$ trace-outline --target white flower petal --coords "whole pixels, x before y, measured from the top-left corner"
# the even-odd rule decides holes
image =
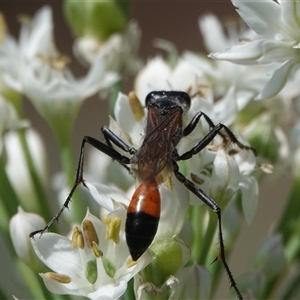
[[[237,163],[239,167],[240,173],[249,175],[256,167],[256,156],[253,151],[244,149],[243,150],[239,150],[239,152],[238,153],[234,155],[234,158]],[[239,140],[245,145],[249,145],[243,138],[242,136],[238,136]]]
[[[154,90],[163,90],[170,89],[170,86],[168,80],[170,77],[171,69],[165,62],[161,57],[158,56],[148,62],[147,62],[146,66],[139,72],[135,80],[135,91],[142,104],[148,93]]]
[[[129,201],[130,200],[125,197],[124,193],[117,189],[100,183],[93,183],[85,182],[86,185],[95,201],[102,207],[109,211],[110,212],[114,210],[115,209],[113,200],[117,202],[124,203],[122,204],[128,205]]]
[[[299,32],[300,22],[299,24],[300,18],[300,5],[299,1],[291,0],[293,1],[283,1],[279,0],[280,5],[282,13],[282,18],[284,22],[286,28],[285,29],[286,34],[290,33],[289,32],[288,30],[289,28],[290,32],[291,39],[297,39],[299,42]]]
[[[290,78],[291,76],[289,75],[294,74],[294,73],[298,68],[299,70],[300,62],[300,58],[296,58],[287,62],[275,71],[272,77],[266,85],[262,91],[257,97],[259,99],[263,99],[272,97],[279,93],[279,92],[285,85]]]
[[[261,39],[256,41],[246,43],[233,46],[222,53],[212,53],[208,56],[217,60],[224,60],[233,62],[238,64],[253,65],[258,63],[262,64],[278,62],[283,62],[294,57],[296,53],[296,50],[292,48],[294,44],[293,42],[289,42],[279,41],[265,39]]]
[[[211,178],[212,185],[212,189],[211,194],[214,199],[218,199],[220,194],[222,195],[225,191],[227,187],[235,187],[239,184],[240,174],[239,169],[236,161],[225,152],[224,149],[220,149],[217,153],[216,157],[214,161],[213,166],[214,166]]]
[[[40,273],[39,275],[41,276],[48,290],[52,293],[60,295],[65,295],[70,294],[70,284],[64,284],[57,281],[51,278],[45,274]],[[79,290],[73,289],[72,294],[75,295],[83,295]]]
[[[45,285],[49,291],[55,294],[64,295],[66,294],[79,295],[83,296],[87,293],[82,293],[82,291],[77,288],[79,283],[76,279],[76,282],[72,282],[68,284],[59,283],[59,282],[51,278],[45,274],[40,273],[39,275],[41,276],[43,280]]]
[[[160,186],[161,204],[161,215],[157,233],[156,238],[172,237],[179,234],[183,226],[185,219],[189,203],[189,194],[187,188],[175,178],[174,174],[171,178],[172,182],[172,188],[170,189],[163,185]],[[176,216],[176,218],[173,217]]]
[[[37,255],[42,262],[55,272],[58,273],[67,275],[71,277],[82,277],[82,267],[79,253],[79,249],[71,249],[71,241],[67,238],[57,234],[53,233],[45,233],[40,236],[37,235],[36,237],[31,239],[32,245]]]
[[[280,15],[280,5],[272,0],[257,1],[249,0],[232,0],[233,5],[237,8],[237,11],[242,18],[252,30],[254,30],[257,34],[269,37],[275,37],[280,31],[281,16]]]
[[[127,96],[119,92],[118,97],[115,106],[114,111],[116,120],[118,125],[125,133],[129,134],[132,140],[130,141],[134,144],[132,145],[138,146],[140,143],[141,139],[141,135],[143,132],[144,127],[143,129],[144,120],[143,120],[139,122],[136,120],[129,103],[129,100]],[[117,131],[113,130],[111,127],[112,124],[110,124],[110,129],[121,138],[123,137],[119,135]],[[140,99],[140,101],[144,101],[144,99]]]
[[[52,11],[51,6],[46,5],[39,9],[36,13],[34,17],[29,25],[25,24],[22,25],[20,36],[20,47],[26,59],[33,59],[37,55],[41,55],[48,56],[51,52],[55,51],[52,32],[53,28]]]
[[[227,92],[222,99],[221,99],[215,103],[214,107],[214,111],[215,115],[214,118],[214,122],[219,123],[232,124],[236,117],[237,111],[236,91],[234,87],[232,86]]]
[[[33,253],[32,248],[30,244],[29,235],[31,232],[44,227],[45,226],[45,222],[42,217],[35,214],[25,212],[19,205],[18,212],[10,219],[9,226],[9,231],[12,243],[17,254],[20,258],[32,268],[36,266],[37,262]]]
[[[138,260],[134,266],[130,267],[129,267],[124,264],[116,271],[115,278],[118,281],[122,279],[128,281],[132,278],[142,270],[152,261],[152,257],[149,250],[147,250]]]
[[[216,16],[212,14],[208,14],[201,17],[198,22],[204,41],[206,49],[210,52],[218,52],[223,51],[228,47],[228,43],[223,30],[222,26],[220,22]]]
[[[110,87],[120,79],[117,73],[111,72],[106,72],[106,67],[105,56],[100,53],[100,54],[96,56],[86,76],[82,78],[79,78],[75,84],[74,88],[79,91],[78,97],[82,98],[86,98],[91,96],[101,89],[105,89]]]
[[[96,300],[112,300],[119,299],[127,289],[127,282],[123,280],[122,281],[114,283],[115,284],[108,284],[100,286],[95,292],[90,293],[87,295],[89,299]]]
[[[206,83],[206,81],[203,77],[203,73],[201,69],[197,68],[191,64],[191,63],[186,60],[179,60],[168,81],[169,81],[169,87],[165,90],[173,90],[188,91],[192,95],[195,93],[199,92],[199,90],[198,86],[199,82]]]

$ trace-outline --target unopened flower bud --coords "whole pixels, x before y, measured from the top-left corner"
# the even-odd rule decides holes
[[[251,131],[249,135],[248,140],[252,147],[254,147],[259,155],[259,156],[263,157],[269,161],[271,163],[275,163],[277,160],[280,154],[280,148],[281,146],[278,140],[274,135],[273,133],[273,129],[270,125],[265,122],[258,122],[255,126]]]
[[[11,239],[13,243],[14,248],[17,254],[21,259],[21,260],[32,268],[34,268],[39,262],[36,257],[32,248],[29,236],[31,232],[44,227],[45,223],[43,219],[39,216],[35,214],[25,212],[20,206],[17,213],[11,218],[10,223],[10,233]]]
[[[122,32],[126,29],[128,21],[128,7],[130,2],[127,1],[123,2],[114,0],[100,1],[78,1],[68,0],[64,2],[64,13],[69,25],[75,34],[80,37],[87,35],[87,36],[91,36],[99,40],[104,41],[108,39],[113,34]]]
[[[182,264],[183,256],[183,251],[181,245],[175,240],[169,238],[155,241],[150,247],[150,251],[152,255],[153,259],[151,263],[143,270],[144,280],[146,282],[151,282],[155,285],[158,286],[162,285],[169,276],[174,275]]]

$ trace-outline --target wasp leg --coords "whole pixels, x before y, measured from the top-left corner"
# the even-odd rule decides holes
[[[112,149],[113,147],[111,143],[111,142],[115,144],[116,146],[132,155],[137,151],[135,148],[131,147],[122,140],[111,131],[107,126],[103,126],[101,129],[102,132],[105,138],[107,145],[109,145]]]
[[[221,220],[221,210],[215,201],[211,198],[198,186],[186,178],[183,174],[179,172],[179,168],[176,162],[174,160],[173,162],[174,174],[179,181],[185,185],[187,189],[193,193],[217,214],[218,222],[218,229],[219,249],[219,253],[217,259],[221,260],[228,277],[231,285],[234,289],[239,299],[243,299],[243,297],[237,286],[230,269],[226,261],[225,254],[225,248],[223,238]]]
[[[224,139],[228,137],[230,141],[238,145],[242,149],[253,151],[254,155],[256,155],[255,149],[249,146],[244,145],[239,141],[228,127],[221,123],[215,125],[212,121],[207,115],[202,112],[198,112],[184,130],[183,132],[183,136],[189,135],[196,127],[202,115],[203,116],[211,129],[192,149],[176,157],[175,156],[176,161],[182,160],[186,160],[190,158],[194,155],[198,153],[206,147],[218,134]],[[224,129],[226,133],[226,136],[220,131]]]
[[[122,165],[126,167],[125,164],[130,164],[130,159],[127,157],[122,155],[117,151],[109,145],[106,144],[94,138],[89,136],[85,136],[82,141],[79,159],[78,165],[77,169],[75,182],[66,200],[60,209],[54,217],[49,221],[45,227],[39,230],[33,232],[28,236],[32,237],[38,233],[42,233],[49,229],[54,222],[58,220],[63,211],[68,207],[74,193],[77,187],[82,183],[84,184],[83,175],[84,153],[86,142],[92,146],[117,161]]]

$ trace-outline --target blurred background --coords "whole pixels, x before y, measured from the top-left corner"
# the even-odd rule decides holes
[[[161,51],[153,47],[153,39],[162,38],[174,43],[180,52],[186,49],[193,51],[205,51],[198,26],[198,19],[202,15],[211,11],[222,19],[232,15],[236,15],[234,8],[230,0],[184,1],[132,1],[132,19],[137,20],[142,32],[142,37],[139,52],[144,61]],[[260,190],[260,199],[257,212],[252,224],[248,227],[245,223],[236,246],[229,259],[229,264],[234,275],[238,275],[247,271],[247,262],[258,245],[268,234],[284,206],[286,197],[290,184],[290,174],[286,172],[275,181],[272,175],[265,181]],[[72,58],[71,68],[75,75],[80,76],[86,74],[86,69],[79,65],[72,55],[73,37],[63,18],[61,1],[1,1],[0,9],[4,14],[10,32],[17,38],[20,27],[16,17],[21,13],[32,16],[39,8],[46,4],[50,4],[53,10],[55,39],[59,52],[66,54]],[[73,131],[73,147],[75,158],[79,153],[82,136],[87,135],[102,139],[100,129],[104,124],[108,124],[107,102],[101,100],[97,97],[93,97],[84,102],[76,121]],[[51,131],[47,124],[37,113],[30,103],[26,100],[26,115],[32,122],[32,126],[39,131],[45,141],[49,159],[48,166],[50,174],[60,171],[60,165],[57,144]],[[226,296],[229,288],[227,279],[224,275],[220,283],[221,288],[217,298],[224,298],[222,290]],[[14,282],[5,282],[10,295],[16,293]],[[0,278],[3,284],[7,278],[6,269],[1,265]],[[122,92],[127,93],[134,87],[130,81]],[[5,255],[1,248],[1,256]],[[23,294],[18,291],[18,295]]]

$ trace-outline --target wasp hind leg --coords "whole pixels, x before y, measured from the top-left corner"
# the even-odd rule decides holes
[[[186,186],[187,189],[193,193],[211,209],[217,214],[218,222],[218,229],[219,251],[218,255],[216,259],[221,261],[229,279],[231,286],[235,291],[239,299],[243,299],[243,297],[237,286],[230,269],[226,261],[225,252],[225,247],[223,239],[222,227],[221,222],[221,210],[217,203],[204,192],[200,187],[189,180],[181,173],[179,172],[179,168],[176,162],[174,160],[173,162],[174,174],[179,181]]]

